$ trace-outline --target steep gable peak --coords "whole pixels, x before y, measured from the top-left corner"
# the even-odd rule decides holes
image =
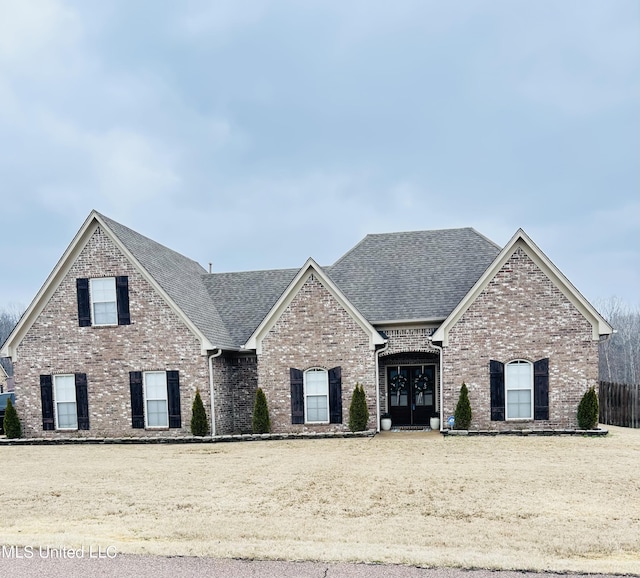
[[[431,339],[448,345],[448,332],[462,316],[507,262],[516,252],[521,251],[539,268],[589,322],[592,327],[592,338],[597,341],[601,335],[608,335],[613,332],[613,328],[587,300],[534,242],[523,229],[519,228],[482,275],[435,332]]]

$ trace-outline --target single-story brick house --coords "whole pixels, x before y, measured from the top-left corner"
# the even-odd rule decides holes
[[[396,425],[423,426],[435,415],[443,421],[454,412],[462,382],[467,384],[473,411],[472,429],[576,428],[577,405],[584,392],[598,381],[598,341],[612,332],[611,327],[521,229],[501,248],[471,228],[368,235],[331,266],[321,267],[311,258],[301,268],[211,274],[193,261],[94,211],[90,214],[0,352],[13,360],[17,407],[26,436],[171,436],[188,434],[193,398],[199,389],[215,435],[250,431],[255,388],[265,390],[274,432],[335,431],[347,429],[349,404],[355,384],[363,384],[370,412],[370,429],[379,428],[381,414],[389,412]]]

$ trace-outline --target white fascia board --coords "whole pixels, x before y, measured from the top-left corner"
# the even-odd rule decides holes
[[[371,322],[372,325],[380,329],[399,327],[413,327],[417,326],[428,327],[436,326],[442,323],[446,319],[442,317],[433,318],[411,319],[389,320],[375,321]]]
[[[461,317],[518,248],[522,248],[525,252],[565,296],[582,314],[592,324],[592,340],[599,340],[600,335],[606,335],[613,332],[613,328],[584,297],[564,275],[549,259],[522,229],[519,229],[476,283],[432,336],[432,340],[441,342],[444,346],[448,345],[448,334],[450,329]]]
[[[17,353],[18,345],[42,311],[99,225],[111,240],[139,272],[154,288],[160,294],[170,307],[183,321],[201,343],[201,350],[203,355],[214,348],[210,342],[186,316],[182,311],[122,243],[95,211],[92,211],[60,259],[6,341],[0,352],[0,356],[17,359]]]
[[[309,258],[305,264],[299,271],[286,289],[243,347],[246,349],[255,350],[259,355],[262,351],[262,340],[274,325],[308,279],[313,273],[322,284],[369,336],[370,349],[374,351],[376,346],[387,342],[353,305],[313,259]]]

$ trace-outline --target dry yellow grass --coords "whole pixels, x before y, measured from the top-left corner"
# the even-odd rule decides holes
[[[386,562],[428,566],[451,566],[593,572],[640,573],[640,431],[611,427],[607,438],[542,437],[452,438],[420,434],[388,434],[369,439],[343,439],[188,445],[92,446],[14,446],[1,448],[0,542],[6,545],[57,546],[115,546],[119,552],[230,557]]]

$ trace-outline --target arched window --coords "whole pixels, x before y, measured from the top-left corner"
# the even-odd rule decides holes
[[[304,396],[306,423],[329,423],[329,384],[328,371],[320,368],[308,369],[304,374]]]
[[[532,403],[533,397],[533,364],[525,360],[516,360],[506,364],[505,369],[506,411],[506,419],[533,419]]]

